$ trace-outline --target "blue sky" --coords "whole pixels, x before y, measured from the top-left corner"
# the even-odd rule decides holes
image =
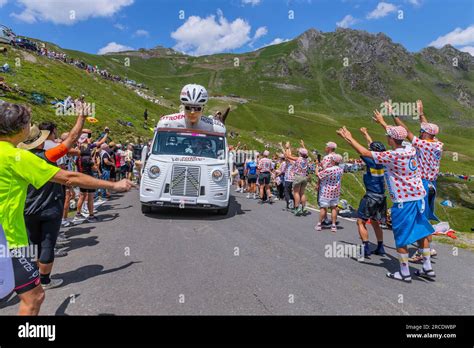
[[[250,51],[269,44],[293,38],[310,28],[316,28],[324,32],[333,31],[339,26],[365,30],[372,33],[383,32],[412,52],[417,51],[431,44],[440,47],[448,43],[474,55],[474,0],[392,0],[377,1],[367,0],[126,0],[0,0],[0,23],[11,27],[16,33],[55,43],[63,47],[93,53],[127,49],[150,48],[159,45],[174,48],[189,54],[198,55],[226,52],[241,52]],[[289,11],[293,11],[294,19],[289,19]]]

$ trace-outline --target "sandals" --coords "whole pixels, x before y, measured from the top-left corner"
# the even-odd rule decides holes
[[[434,269],[426,270],[423,267],[422,270],[416,270],[415,273],[416,276],[429,279],[434,279],[436,276],[434,271],[432,270]]]
[[[388,277],[388,278],[397,280],[402,281],[406,283],[411,283],[412,281],[411,275],[405,276],[399,272],[391,273],[390,272],[385,275]],[[400,278],[399,278],[394,275],[399,274]]]

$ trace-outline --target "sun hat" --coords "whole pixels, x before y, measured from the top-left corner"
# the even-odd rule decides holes
[[[429,134],[434,136],[438,134],[439,133],[439,129],[438,125],[431,123],[430,123],[425,122],[421,123],[421,130]]]
[[[407,131],[404,127],[400,126],[389,126],[391,127],[387,127],[387,135],[392,138],[398,140],[403,140],[408,136]]]
[[[326,147],[330,148],[335,149],[337,148],[337,144],[335,142],[331,142],[331,141],[327,143],[326,142]]]
[[[21,149],[28,150],[34,149],[35,148],[44,143],[48,137],[51,131],[47,130],[41,130],[35,125],[34,125],[30,127],[30,131],[27,139],[23,142],[18,144],[17,147]]]

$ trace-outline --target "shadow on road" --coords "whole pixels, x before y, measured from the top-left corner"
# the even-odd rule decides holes
[[[387,253],[386,252],[385,256],[378,256],[373,254],[369,257],[364,259],[363,261],[359,261],[356,257],[350,257],[350,259],[364,265],[379,267],[384,268],[389,272],[395,272],[400,269],[400,265],[398,257],[395,257]],[[414,271],[418,269],[413,267],[411,263],[409,266],[410,272],[412,275],[412,279],[420,281],[427,282],[427,280],[416,276],[414,276]],[[343,241],[338,242],[342,243],[359,246],[360,245],[351,242]],[[376,263],[368,262],[376,259],[380,259],[380,263]]]
[[[68,238],[71,237],[78,236],[83,234],[87,234],[91,232],[91,231],[97,227],[93,226],[87,226],[87,225],[84,227],[72,227],[65,231],[65,233]]]
[[[55,315],[68,316],[65,312],[69,304],[74,302],[80,295],[81,294],[73,294],[65,299],[58,308],[55,313]]]
[[[75,270],[63,273],[58,274],[54,277],[61,278],[64,280],[62,287],[72,284],[82,282],[91,278],[104,275],[110,273],[116,272],[127,268],[136,263],[141,263],[141,261],[134,261],[112,269],[104,270],[104,267],[101,265],[87,265],[79,268]]]
[[[95,236],[89,236],[91,237],[82,238],[78,238],[70,239],[66,249],[64,250],[68,252],[84,247],[88,247],[97,245],[100,242],[96,239],[99,237]]]
[[[173,208],[154,208],[152,214],[146,214],[145,213],[146,217],[163,220],[163,219],[188,220],[203,220],[204,217],[207,220],[215,221],[232,218],[237,215],[242,215],[246,213],[242,208],[240,203],[236,200],[234,196],[230,196],[229,203],[229,211],[227,215],[218,215],[212,210],[185,209]]]

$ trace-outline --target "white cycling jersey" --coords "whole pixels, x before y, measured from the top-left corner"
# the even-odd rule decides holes
[[[177,113],[175,114],[167,115],[161,117],[158,123],[157,128],[181,128],[201,130],[206,131],[220,133],[226,133],[226,129],[224,124],[218,120],[206,116],[202,116],[196,124],[192,125],[186,118],[185,113]]]

